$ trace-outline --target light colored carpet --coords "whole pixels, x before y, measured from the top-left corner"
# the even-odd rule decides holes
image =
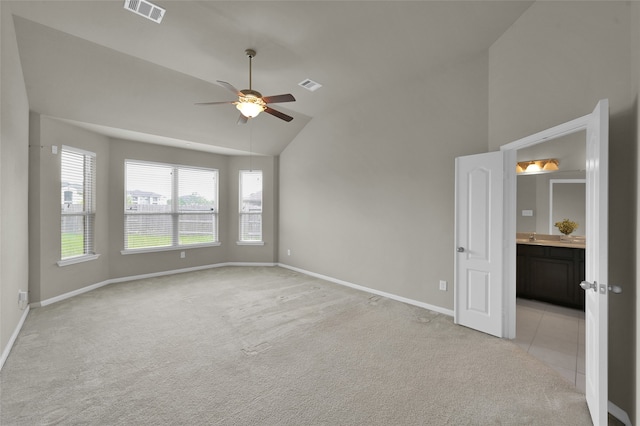
[[[228,267],[111,285],[31,312],[0,375],[1,425],[469,425],[586,425],[591,424],[583,396],[553,371],[510,342],[454,325],[450,317],[334,284],[278,267]]]

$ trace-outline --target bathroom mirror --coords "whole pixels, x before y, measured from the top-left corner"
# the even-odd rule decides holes
[[[554,225],[556,222],[567,219],[576,222],[579,226],[571,235],[581,236],[585,236],[586,198],[586,179],[550,179],[549,184],[549,234],[556,235],[562,235]]]

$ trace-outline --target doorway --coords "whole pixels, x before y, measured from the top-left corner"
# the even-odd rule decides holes
[[[517,175],[516,202],[516,231],[518,236],[532,236],[531,244],[541,250],[545,248],[545,241],[566,246],[565,252],[570,254],[577,250],[576,257],[584,258],[584,237],[586,202],[585,198],[586,132],[581,131],[517,151],[517,161],[521,164],[540,159],[553,159],[559,170],[549,171],[522,172]],[[560,277],[553,285],[566,286],[570,296],[565,300],[554,300],[556,293],[536,297],[535,292],[516,294],[516,335],[514,342],[527,352],[552,368],[580,391],[585,393],[585,337],[584,292],[578,285],[584,278],[584,263],[574,266],[582,269],[580,274],[571,273],[571,282],[563,283]],[[554,223],[567,218],[579,225],[569,238],[556,242],[561,236]],[[581,297],[582,310],[571,305],[572,297]],[[540,257],[535,265],[544,268],[547,259]],[[551,267],[562,269],[565,265],[552,263]],[[526,238],[517,240],[522,244],[529,244]],[[517,256],[520,262],[523,256]],[[522,279],[518,270],[518,279]],[[525,266],[520,264],[516,268]]]
[[[499,151],[456,158],[455,215],[454,239],[456,250],[454,265],[454,321],[458,324],[501,337],[516,338],[516,225],[515,220],[517,151],[582,131],[586,129],[586,238],[589,242],[584,254],[585,278],[579,285],[585,290],[585,397],[594,424],[607,424],[608,387],[608,293],[612,287],[608,286],[608,168],[609,110],[608,99],[598,101],[591,113],[502,146]],[[489,262],[493,269],[480,269],[469,261],[481,257]],[[487,317],[495,321],[498,333],[493,333],[484,326],[488,321],[478,321]],[[500,222],[498,227],[493,226],[496,219]]]

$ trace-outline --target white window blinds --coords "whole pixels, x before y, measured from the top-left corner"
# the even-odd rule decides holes
[[[210,244],[218,242],[217,216],[218,196],[218,171],[214,169],[205,169],[183,166],[127,160],[125,164],[126,177],[125,182],[125,250],[171,247],[176,247],[199,244]]]
[[[61,260],[87,255],[94,254],[95,191],[95,178],[96,160],[95,153],[84,151],[63,145],[61,152]]]
[[[263,190],[262,179],[262,171],[258,170],[240,170],[239,195],[240,204],[239,209],[239,242],[262,242],[262,194]]]

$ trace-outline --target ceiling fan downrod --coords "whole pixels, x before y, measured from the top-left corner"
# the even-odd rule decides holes
[[[256,51],[252,49],[246,49],[245,52],[246,54],[249,58],[249,89],[251,92],[252,88],[252,60],[256,55]]]

